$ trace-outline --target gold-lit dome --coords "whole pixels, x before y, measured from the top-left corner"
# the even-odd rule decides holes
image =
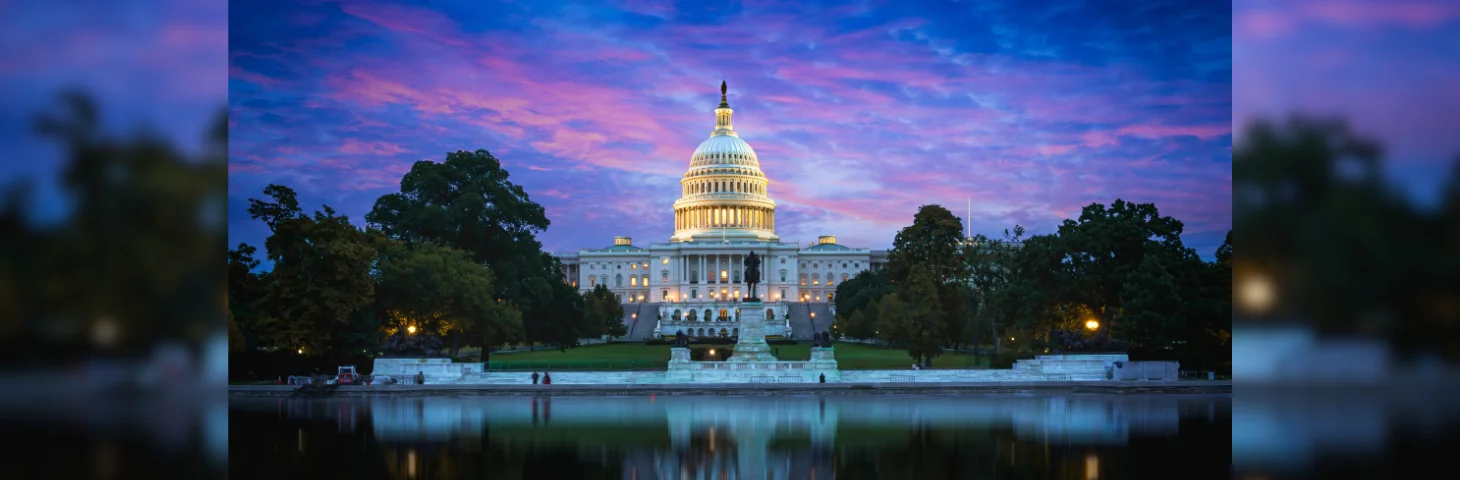
[[[731,121],[733,112],[728,106],[726,83],[721,83],[722,100],[715,112],[716,126],[709,138],[702,142],[692,155],[689,169],[682,180],[682,196],[675,204],[676,233],[671,241],[736,240],[779,241],[774,232],[774,202],[768,196],[768,181],[761,170],[755,150],[735,132]]]

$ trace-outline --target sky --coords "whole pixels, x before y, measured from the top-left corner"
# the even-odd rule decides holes
[[[738,133],[756,150],[777,205],[777,233],[784,241],[805,243],[827,234],[852,247],[887,248],[922,204],[941,204],[964,218],[972,200],[972,232],[996,235],[1018,223],[1034,234],[1049,233],[1090,203],[1149,202],[1186,224],[1184,240],[1209,259],[1231,226],[1231,11],[1225,2],[1147,2],[1128,10],[1091,9],[1088,2],[870,2],[830,5],[778,2],[499,2],[393,1],[253,2],[230,9],[229,49],[230,171],[230,242],[259,245],[267,228],[246,215],[247,202],[272,182],[295,188],[307,209],[326,203],[360,224],[378,196],[398,190],[398,180],[416,160],[442,161],[447,151],[487,149],[546,211],[552,225],[538,237],[550,252],[610,246],[615,235],[632,236],[638,245],[666,241],[672,233],[672,206],[693,150],[711,133],[721,80],[727,81]]]
[[[50,224],[67,217],[70,199],[60,185],[64,153],[54,141],[36,136],[32,121],[40,112],[58,112],[60,92],[73,88],[96,100],[105,134],[123,136],[144,132],[166,138],[186,153],[200,153],[207,130],[227,108],[228,2],[217,0],[124,0],[100,2],[39,2],[0,0],[0,92],[0,146],[5,150],[0,165],[0,189],[26,181],[35,189],[30,201],[38,221]]]
[[[1241,0],[1234,3],[1232,56],[1235,66],[1233,116],[1234,126],[1259,118],[1282,119],[1294,114],[1344,118],[1356,133],[1381,142],[1385,147],[1389,179],[1422,208],[1438,206],[1440,188],[1453,158],[1460,158],[1460,69],[1460,3],[1452,0],[1288,1],[1281,2]],[[1235,130],[1240,144],[1242,130]]]

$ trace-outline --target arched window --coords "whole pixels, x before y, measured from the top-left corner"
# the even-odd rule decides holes
[[[704,317],[704,321],[710,321],[713,319],[713,315],[711,310],[709,309],[705,309],[703,319]]]
[[[667,270],[662,270],[661,273],[662,282],[664,283],[668,283],[669,281],[669,271]]]
[[[596,276],[592,275],[590,275],[589,280],[589,286],[590,288],[596,286]]]
[[[800,285],[802,286],[806,286],[807,278],[805,274],[800,275]]]
[[[780,275],[780,279],[781,283],[786,281],[787,270],[783,269],[779,271]]]
[[[705,336],[705,330],[704,328],[700,328],[698,331],[698,336],[702,337]]]
[[[623,277],[621,274],[617,274],[615,278],[616,278],[615,285],[617,287],[622,287],[622,283]]]
[[[682,316],[681,310],[677,309],[673,311],[673,313],[671,319],[675,321],[679,321],[681,318],[681,314]]]
[[[819,285],[819,274],[812,274],[812,285]]]
[[[725,321],[729,319],[728,309],[722,308],[719,313],[719,317],[717,317],[717,321]]]
[[[698,317],[696,311],[690,310],[688,313],[687,320],[691,321],[695,321]]]
[[[768,308],[766,310],[764,319],[768,321],[773,319],[775,318],[773,309]]]

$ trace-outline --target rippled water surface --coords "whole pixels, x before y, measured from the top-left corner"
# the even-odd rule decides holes
[[[1231,396],[866,396],[646,397],[417,397],[312,399],[235,399],[229,403],[230,478],[491,478],[495,479],[658,478],[892,479],[915,478],[1231,478],[1232,405]]]

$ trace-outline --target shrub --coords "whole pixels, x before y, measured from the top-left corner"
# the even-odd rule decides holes
[[[733,346],[695,346],[690,349],[691,360],[698,361],[723,361],[733,355]],[[714,358],[710,358],[709,351],[714,349],[715,353]]]
[[[796,345],[799,343],[793,339],[785,338],[780,338],[776,339],[769,339],[765,342],[770,345]]]
[[[991,369],[1011,369],[1016,361],[1025,358],[1031,358],[1024,354],[1011,351],[1004,351],[992,359],[991,364]]]

